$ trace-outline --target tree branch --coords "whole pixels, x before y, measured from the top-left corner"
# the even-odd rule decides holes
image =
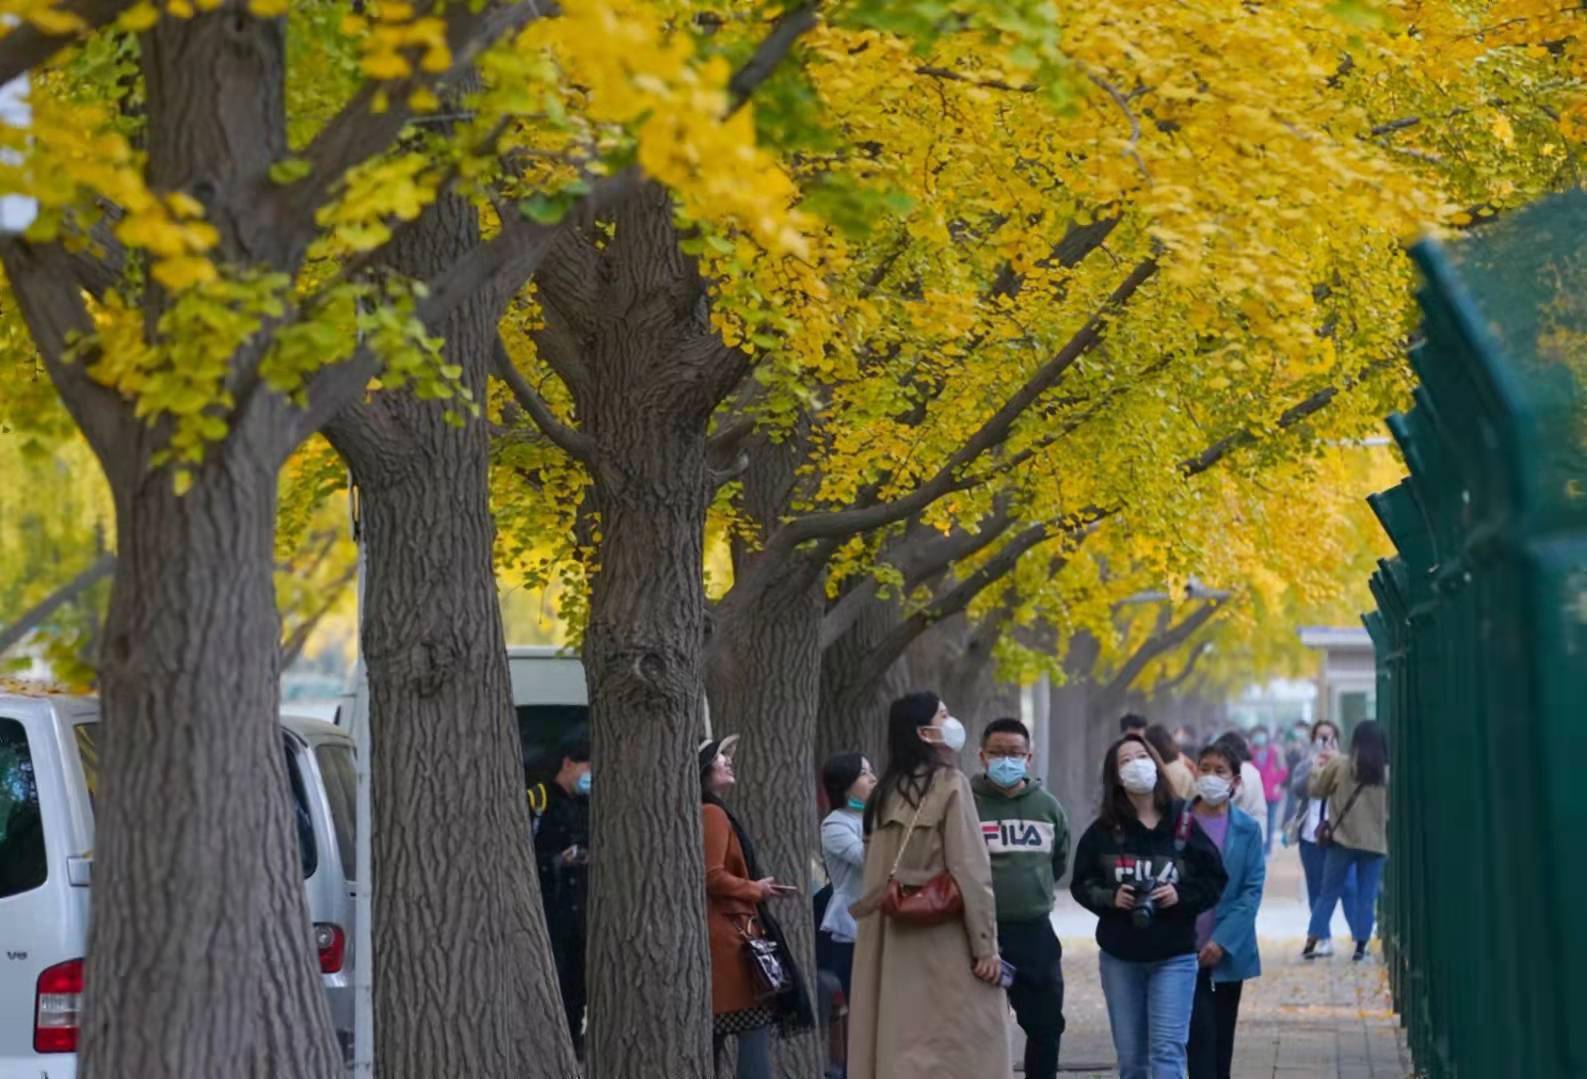
[[[594,461],[595,447],[593,439],[559,420],[547,403],[514,365],[499,335],[492,348],[495,373],[510,389],[514,397],[551,441],[577,460],[589,463]]]
[[[74,30],[59,34],[46,32],[27,22],[21,22],[0,37],[0,85],[43,65],[60,50],[79,39],[83,32]],[[90,33],[116,19],[121,12],[132,5],[132,0],[68,0],[51,8],[51,14],[76,16],[84,25],[84,30]]]
[[[350,170],[386,150],[415,116],[407,103],[416,90],[441,88],[469,73],[480,53],[501,37],[514,33],[535,20],[559,13],[555,0],[520,0],[504,7],[487,7],[475,13],[465,4],[445,8],[452,63],[445,71],[432,73],[418,67],[410,74],[394,80],[366,81],[336,116],[318,133],[301,156],[309,165],[308,175],[297,182],[274,190],[269,197],[276,201],[288,226],[304,234],[300,238],[305,244],[313,231],[315,214]]]
[[[858,667],[854,685],[865,685],[880,679],[916,638],[936,623],[965,609],[977,596],[1013,571],[1021,557],[1036,547],[1050,540],[1064,536],[1080,544],[1109,513],[1104,510],[1092,509],[1066,518],[1035,523],[1016,535],[996,554],[948,591],[923,608],[908,615],[873,647]]]
[[[818,0],[810,0],[785,12],[748,61],[734,74],[729,84],[730,106],[726,115],[730,117],[745,105],[756,90],[769,79],[800,37],[817,25]]]
[[[1175,675],[1159,684],[1155,689],[1157,693],[1168,693],[1178,689],[1182,685],[1194,674],[1196,668],[1203,657],[1211,648],[1211,641],[1203,640],[1196,644],[1187,657],[1186,661],[1181,670]]]
[[[1223,610],[1225,600],[1207,601],[1189,616],[1160,633],[1148,637],[1100,690],[1096,699],[1101,702],[1121,702],[1129,689],[1153,661],[1182,645]]]
[[[1397,360],[1380,360],[1370,365],[1360,375],[1347,380],[1339,385],[1326,387],[1287,409],[1280,416],[1276,424],[1277,430],[1285,430],[1298,424],[1326,408],[1336,397],[1370,380],[1374,375],[1395,367]],[[1256,443],[1260,438],[1260,434],[1247,428],[1233,433],[1211,444],[1198,455],[1181,462],[1180,469],[1187,478],[1203,473],[1239,449]]]
[[[64,404],[108,470],[121,465],[141,469],[142,463],[129,460],[127,439],[139,426],[129,405],[112,390],[93,380],[86,370],[93,356],[71,356],[73,343],[91,339],[97,331],[84,302],[80,285],[81,268],[60,243],[33,244],[18,237],[0,237],[0,257],[12,292],[48,372]]]
[[[83,571],[22,614],[12,623],[0,629],[0,655],[22,641],[57,610],[69,604],[113,572],[116,563],[115,554],[105,553]]]
[[[343,590],[356,579],[358,570],[356,562],[339,573],[328,585],[326,596],[316,608],[299,623],[282,643],[280,665],[283,671],[291,665],[301,654],[313,632],[335,606]]]
[[[1157,272],[1156,258],[1148,258],[1136,266],[1084,326],[984,423],[933,477],[898,499],[865,507],[811,514],[788,521],[769,542],[786,551],[807,540],[857,534],[906,519],[947,494],[984,483],[988,476],[966,478],[960,475],[963,468],[1005,441],[1019,417],[1064,375],[1075,362],[1101,342],[1107,319]]]

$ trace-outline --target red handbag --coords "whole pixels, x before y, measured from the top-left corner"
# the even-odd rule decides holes
[[[897,880],[897,873],[921,812],[926,796],[923,792],[891,870],[886,888],[880,903],[880,909],[885,916],[905,924],[926,927],[937,925],[960,918],[965,910],[962,894],[955,878],[946,868],[921,885],[906,885]]]

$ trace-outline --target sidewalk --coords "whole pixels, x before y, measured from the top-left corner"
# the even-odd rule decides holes
[[[1386,976],[1374,943],[1372,960],[1358,964],[1349,961],[1349,932],[1337,913],[1332,932],[1342,955],[1306,964],[1299,957],[1308,924],[1304,885],[1296,851],[1275,848],[1258,923],[1265,974],[1244,988],[1233,1072],[1236,1079],[1406,1079],[1413,1071],[1388,995]],[[1097,950],[1093,937],[1095,917],[1073,903],[1065,891],[1052,918],[1063,943],[1067,1030],[1063,1043],[1061,1069],[1067,1076],[1113,1076],[1115,1061],[1097,969]]]

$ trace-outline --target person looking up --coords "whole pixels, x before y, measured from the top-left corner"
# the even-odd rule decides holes
[[[858,922],[849,1025],[848,1079],[941,1079],[1011,1075],[1006,996],[1000,986],[1002,967],[998,953],[996,911],[990,863],[969,782],[953,763],[964,742],[963,728],[934,693],[912,693],[893,702],[888,717],[888,759],[863,815],[867,839],[863,898],[850,910]],[[944,898],[939,917],[927,922],[913,920],[889,898],[929,886]],[[949,881],[959,900],[947,899]]]

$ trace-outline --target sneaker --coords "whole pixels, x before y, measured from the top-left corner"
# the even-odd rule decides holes
[[[1365,961],[1368,957],[1368,943],[1364,941],[1357,941],[1352,958],[1354,962],[1360,962]]]
[[[1302,959],[1308,961],[1314,960],[1319,957],[1318,949],[1319,943],[1315,938],[1308,938],[1302,953]]]
[[[1332,957],[1335,953],[1330,939],[1326,939],[1319,942],[1316,951],[1317,957]]]

